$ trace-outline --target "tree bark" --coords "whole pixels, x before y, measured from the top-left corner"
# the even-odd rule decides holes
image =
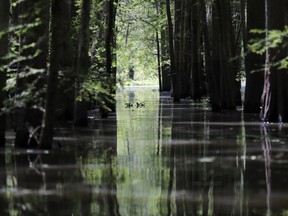
[[[199,0],[199,4],[200,14],[202,22],[201,23],[201,27],[203,32],[203,36],[205,53],[205,70],[207,75],[208,89],[208,90],[210,101],[212,107],[212,111],[220,111],[221,107],[220,100],[220,96],[217,78],[217,73],[216,75],[213,71],[213,61],[214,63],[212,56],[212,45],[211,43],[212,39],[210,35],[208,23],[206,16],[207,11],[206,6],[206,0]]]
[[[51,0],[51,40],[50,63],[50,68],[48,76],[47,89],[46,102],[43,123],[42,127],[43,127],[41,136],[40,141],[40,147],[43,149],[49,149],[52,147],[52,143],[54,132],[54,124],[56,112],[56,104],[58,96],[58,72],[60,68],[60,60],[63,54],[63,42],[61,36],[62,36],[62,32],[65,27],[65,20],[61,18],[65,12],[65,0]]]
[[[190,60],[192,62],[191,75],[191,86],[190,84],[191,91],[191,95],[192,99],[197,101],[197,100],[201,99],[203,90],[203,77],[201,69],[201,61],[200,38],[200,17],[198,0],[193,0],[192,3],[192,16],[190,22],[190,27],[192,31],[191,38],[192,50]],[[206,21],[201,21],[204,22]]]
[[[116,48],[116,42],[115,29],[116,15],[118,0],[106,0],[105,17],[106,15],[105,28],[105,60],[106,60],[105,64],[106,74],[103,74],[104,78],[104,88],[108,88],[107,89],[109,93],[108,95],[103,95],[103,104],[100,104],[101,117],[104,118],[108,117],[109,112],[114,112],[116,108],[116,102],[114,97],[116,90],[116,62],[117,62],[115,50]]]
[[[162,73],[161,68],[162,70],[161,63],[161,58],[160,41],[159,30],[157,26],[156,29],[156,33],[155,31],[156,37],[155,39],[157,51],[157,64],[158,76],[158,80],[159,90],[161,93],[162,89]],[[156,0],[155,3],[156,12],[158,16],[160,15],[159,8],[159,4],[158,0]]]
[[[112,57],[113,50],[113,46],[114,29],[115,25],[114,14],[114,0],[106,0],[108,1],[107,5],[106,18],[106,24],[107,26],[105,39],[106,57],[106,68],[107,74],[111,75],[112,77],[112,71],[113,55]]]
[[[246,87],[245,91],[244,110],[245,113],[259,113],[261,105],[261,98],[263,87],[264,76],[263,75],[263,70],[260,68],[263,68],[265,61],[265,55],[258,55],[254,53],[247,52],[245,57]],[[247,0],[247,41],[255,39],[255,35],[254,35],[249,32],[253,29],[265,29],[264,8],[264,0]],[[248,50],[245,47],[244,50]]]
[[[77,98],[79,94],[81,84],[87,76],[90,65],[89,50],[90,32],[89,28],[90,20],[91,0],[83,0],[81,6],[81,13],[80,24],[78,44],[78,49],[77,60],[76,71],[77,75],[76,80],[75,97]],[[77,101],[76,99],[74,110],[74,126],[88,126],[88,106],[86,101]]]
[[[156,32],[156,37],[157,53],[157,64],[158,76],[159,90],[162,91],[162,78],[161,73],[162,75],[161,70],[161,62],[160,58],[161,60],[160,45],[160,40],[158,30]]]
[[[5,61],[2,59],[8,52],[8,33],[5,33],[5,31],[8,31],[9,21],[9,0],[1,0],[0,5],[0,33],[4,33],[0,39],[0,91],[0,109],[2,109],[4,105],[3,103],[6,97],[6,90],[5,92],[4,88],[6,85],[6,70],[3,66],[5,65]],[[0,111],[0,148],[5,146],[5,140],[6,120],[6,116]]]
[[[165,25],[161,26],[160,37],[161,43],[160,41],[161,57],[161,67],[162,87],[162,91],[169,91],[171,90],[170,65],[168,64],[169,58],[168,32],[167,24],[163,24]],[[165,9],[165,1],[160,1],[160,6],[159,13],[161,17],[163,16]],[[167,16],[166,14],[166,18],[167,20]]]
[[[206,68],[209,69],[208,76],[210,98],[212,107],[212,111],[221,111],[222,109],[231,110],[236,110],[236,93],[235,95],[236,74],[235,70],[233,66],[232,59],[234,56],[233,50],[234,42],[234,38],[232,24],[232,18],[230,0],[215,0],[212,5],[212,43],[211,47],[212,53],[212,68],[209,68],[209,59],[210,53],[209,47],[210,45],[208,40],[209,34],[205,22],[203,27],[204,35]],[[205,2],[201,0],[201,17],[206,20],[205,6]]]
[[[180,101],[179,82],[178,74],[176,70],[175,59],[174,50],[173,31],[173,26],[172,22],[170,4],[170,0],[166,0],[166,9],[168,25],[168,31],[169,37],[168,35],[169,41],[169,49],[170,57],[171,73],[172,93],[174,98],[174,102],[178,102]]]
[[[176,69],[178,77],[180,98],[185,98],[190,96],[190,82],[191,70],[189,70],[189,64],[191,59],[188,60],[187,57],[188,54],[191,49],[187,36],[187,31],[191,31],[190,26],[188,28],[189,18],[191,14],[191,9],[190,4],[192,3],[185,0],[175,0],[174,21],[174,43],[175,61]]]
[[[219,33],[220,39],[219,43],[221,44],[220,51],[220,56],[221,84],[221,108],[231,110],[236,110],[236,93],[235,95],[236,74],[234,70],[232,59],[235,57],[233,52],[234,40],[234,34],[232,26],[231,7],[230,0],[221,0],[221,4],[219,0],[217,2],[217,7],[219,19],[219,25],[220,31]]]
[[[118,0],[109,0],[108,10],[107,19],[106,43],[106,66],[107,74],[110,75],[110,92],[111,94],[115,94],[116,84],[116,56],[115,52],[116,46],[116,37],[115,28],[116,16]],[[113,101],[109,108],[113,111],[115,111],[115,100],[112,96]]]
[[[262,101],[261,120],[271,122],[288,122],[288,91],[286,86],[288,79],[287,70],[281,69],[270,65],[270,63],[279,61],[283,59],[287,56],[287,48],[278,47],[277,49],[266,49],[266,55],[264,77],[264,85],[262,97]],[[268,31],[276,29],[283,31],[285,26],[285,13],[287,13],[285,10],[285,4],[287,4],[284,0],[280,0],[276,1],[266,0],[265,2],[266,6],[265,10],[266,28],[266,39],[268,43],[269,38]]]
[[[57,115],[57,119],[67,121],[73,121],[73,115],[75,99],[74,95],[75,89],[73,84],[71,84],[75,82],[75,76],[73,72],[73,68],[75,65],[74,61],[76,55],[73,53],[77,53],[77,47],[76,42],[73,43],[74,38],[73,40],[72,21],[76,15],[75,0],[71,0],[69,1],[65,1],[62,6],[63,8],[61,17],[57,18],[60,20],[58,22],[64,23],[63,26],[61,38],[61,44],[60,44],[62,56],[59,56],[60,60],[60,68],[61,72],[59,79],[62,79],[61,85],[57,86],[61,89],[57,90],[63,94],[58,95],[57,108],[58,112]]]
[[[212,89],[213,93],[213,100],[211,104],[212,106],[212,111],[217,111],[215,112],[221,111],[222,107],[221,92],[221,67],[220,54],[221,46],[219,43],[220,39],[220,35],[219,16],[218,12],[217,5],[218,2],[214,2],[212,12],[212,46],[211,44],[212,52],[212,63],[211,78]]]

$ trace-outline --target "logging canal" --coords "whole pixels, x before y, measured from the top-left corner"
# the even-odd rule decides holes
[[[57,145],[53,151],[27,150],[15,149],[11,146],[0,152],[1,173],[0,178],[0,215],[116,215],[126,216],[207,215],[241,215],[245,216],[260,215],[288,215],[288,128],[286,124],[274,124],[266,125],[259,123],[256,115],[243,115],[241,110],[233,112],[212,113],[209,109],[188,100],[173,104],[168,94],[160,97],[158,89],[151,87],[128,87],[117,92],[117,109],[115,114],[106,119],[99,119],[95,113],[91,113],[91,126],[87,128],[69,129],[59,126],[57,130]]]

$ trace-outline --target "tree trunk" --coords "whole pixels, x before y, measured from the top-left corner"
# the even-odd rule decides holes
[[[107,19],[107,26],[108,26],[106,34],[106,66],[107,72],[110,76],[111,81],[110,84],[110,92],[111,94],[115,94],[116,88],[116,55],[115,51],[116,47],[116,37],[115,28],[116,16],[118,0],[109,0],[109,11]],[[113,97],[110,99],[113,101],[109,108],[113,111],[115,111],[115,98]]]
[[[221,84],[221,108],[225,109],[232,110],[236,109],[236,101],[235,97],[236,97],[235,93],[236,75],[233,65],[232,60],[235,57],[232,50],[234,45],[234,37],[232,25],[231,9],[230,0],[221,0],[221,4],[219,0],[215,3],[217,4],[218,15],[219,21],[219,29],[220,27],[219,35],[220,37],[219,44],[221,44],[220,51],[220,56]]]
[[[232,57],[231,61],[232,65],[232,70],[234,74],[235,80],[235,98],[236,106],[241,106],[243,105],[242,101],[241,88],[241,83],[242,79],[240,79],[242,75],[242,66],[245,64],[242,64],[242,57],[243,39],[242,20],[242,5],[241,1],[235,0],[236,1],[231,1],[231,11],[233,31],[232,34],[233,37],[231,43],[232,41]],[[245,22],[245,11],[244,12],[244,24]],[[245,5],[244,4],[244,8],[245,10]]]
[[[112,69],[113,57],[112,59],[113,49],[115,47],[111,46],[113,45],[114,29],[115,24],[114,15],[114,0],[106,0],[108,1],[106,10],[106,26],[107,26],[105,39],[106,57],[106,70],[109,75],[113,76],[112,73]]]
[[[212,100],[212,111],[220,111],[221,109],[225,109],[232,110],[236,109],[235,91],[236,75],[233,70],[233,66],[231,60],[233,56],[232,51],[232,46],[234,42],[232,24],[230,0],[216,0],[213,4],[212,14],[213,18],[212,30],[213,34],[213,44],[212,48],[213,70],[213,84],[216,86],[213,86],[214,91],[218,91],[213,95],[217,95],[218,99],[212,98],[218,100],[218,102]]]
[[[162,89],[162,73],[161,68],[162,70],[161,63],[161,56],[160,43],[159,30],[157,26],[156,28],[156,37],[155,39],[157,51],[157,64],[158,76],[158,80],[159,90],[161,93]],[[159,4],[158,0],[156,0],[155,3],[156,12],[158,16],[160,15],[159,8]]]
[[[199,4],[200,14],[202,22],[201,21],[202,26],[201,27],[203,32],[203,36],[205,53],[205,73],[207,74],[208,90],[210,101],[212,107],[212,111],[220,111],[221,107],[220,102],[220,96],[217,78],[217,73],[216,75],[213,71],[213,66],[212,49],[212,45],[210,41],[212,41],[212,37],[210,35],[209,31],[208,22],[206,16],[207,11],[206,6],[206,0],[199,0]]]
[[[185,57],[187,52],[186,45],[187,41],[186,32],[186,27],[185,23],[187,20],[188,15],[187,12],[188,12],[185,7],[186,0],[174,0],[174,37],[173,35],[174,41],[175,64],[176,71],[176,75],[178,80],[179,96],[180,98],[184,98],[189,96],[190,94],[190,72],[192,71],[187,70],[187,64],[186,59]]]
[[[58,96],[58,73],[60,66],[60,60],[64,52],[63,51],[62,32],[63,28],[65,28],[65,22],[62,18],[63,14],[65,14],[65,0],[52,0],[51,5],[51,40],[50,63],[50,68],[48,76],[47,90],[45,110],[43,122],[42,128],[43,126],[40,142],[40,147],[44,149],[50,149],[52,146],[53,134],[55,117],[56,113],[56,104]]]
[[[270,50],[267,46],[269,42],[269,28],[270,8],[268,8],[270,5],[268,0],[265,0],[265,45],[266,49],[265,54],[264,78],[264,82],[263,91],[261,99],[262,104],[262,108],[260,112],[260,119],[263,121],[268,121],[268,120],[271,115],[269,115],[271,112],[271,105],[273,106],[271,103],[271,88],[270,88],[272,79],[275,83],[275,75],[274,78],[271,75],[271,70],[270,59],[271,61],[270,54]],[[274,110],[274,113],[277,113],[277,111]],[[277,102],[277,99],[274,101]]]
[[[5,61],[2,59],[8,52],[8,35],[6,32],[0,39],[0,91],[0,109],[2,109],[4,105],[3,103],[6,97],[6,92],[4,88],[6,84],[6,69],[2,67],[5,65]],[[9,20],[9,10],[10,6],[9,5],[9,0],[1,0],[0,5],[0,33],[3,33],[8,30]],[[5,114],[0,114],[0,148],[5,146],[5,139],[6,119]]]
[[[75,99],[74,95],[75,89],[73,83],[75,82],[75,78],[73,72],[73,67],[75,66],[74,61],[76,55],[73,53],[77,53],[77,47],[76,43],[71,43],[73,42],[72,27],[72,21],[76,15],[76,11],[75,4],[74,0],[69,1],[65,1],[62,6],[62,15],[58,18],[59,22],[64,23],[63,26],[61,38],[61,44],[60,44],[62,56],[59,56],[60,60],[60,70],[62,71],[60,79],[62,80],[61,85],[59,85],[60,89],[58,91],[63,94],[58,95],[57,107],[58,113],[57,119],[62,120],[69,121],[73,121],[73,114]]]
[[[108,88],[107,89],[109,93],[108,95],[103,95],[103,104],[100,104],[100,110],[102,118],[108,117],[109,112],[114,112],[116,108],[116,102],[114,97],[116,90],[116,55],[115,51],[116,47],[115,24],[116,20],[116,15],[118,0],[106,0],[105,17],[106,15],[105,38],[105,60],[106,74],[102,75],[107,77],[104,82],[104,88]]]
[[[246,59],[247,61],[246,55],[248,50],[247,33],[247,23],[246,18],[247,20],[246,12],[247,4],[247,0],[240,0],[240,7],[241,25],[241,32],[242,40],[241,42],[240,40],[240,45],[242,41],[242,44],[241,49],[243,48],[244,49],[240,51],[242,52],[241,57],[243,54],[244,60],[243,64],[242,62],[242,57],[241,60],[241,66],[240,70],[244,69],[245,73],[246,71]],[[245,108],[244,101],[245,103],[245,99],[242,95],[242,93],[240,93],[241,95],[241,101],[243,108]],[[240,90],[241,88],[241,81],[240,83]]]
[[[191,83],[191,96],[193,100],[197,100],[201,99],[203,90],[203,82],[201,68],[201,62],[200,41],[200,17],[198,0],[193,0],[192,3],[192,15],[190,23],[190,27],[192,31],[191,37],[192,49],[190,60],[192,62]]]
[[[162,75],[161,70],[161,62],[160,58],[161,60],[160,45],[160,40],[158,30],[156,32],[156,37],[157,53],[157,64],[158,76],[159,90],[162,91],[162,78],[161,73]]]
[[[222,106],[221,95],[221,66],[220,55],[221,45],[219,44],[220,40],[220,35],[219,16],[217,6],[217,2],[213,4],[212,15],[212,35],[212,47],[211,45],[212,51],[212,67],[210,80],[211,79],[212,89],[213,93],[213,100],[211,104],[212,106],[212,111],[217,111],[215,112],[221,111]]]
[[[81,84],[87,76],[90,65],[90,59],[88,54],[89,50],[90,32],[89,28],[90,20],[91,0],[83,0],[81,5],[81,9],[80,28],[79,33],[78,48],[77,63],[76,70],[77,74],[76,83],[75,94],[76,98],[78,97],[80,89]],[[88,124],[88,115],[87,117],[88,107],[87,102],[83,101],[77,101],[75,102],[74,113],[74,125],[77,126],[87,126]]]
[[[171,73],[172,92],[174,98],[174,102],[178,102],[180,101],[179,82],[178,74],[176,70],[175,59],[174,51],[173,32],[173,27],[171,15],[170,4],[170,0],[166,0],[166,9],[168,24],[168,31],[169,37],[168,35],[169,41],[169,49],[170,57]]]
[[[271,122],[288,122],[288,91],[286,86],[288,79],[287,70],[279,69],[270,65],[271,61],[275,62],[279,61],[283,59],[287,56],[287,49],[279,47],[278,49],[266,49],[266,56],[264,76],[264,85],[262,97],[262,101],[261,120]],[[276,29],[283,31],[285,26],[285,4],[287,4],[284,0],[280,0],[276,1],[266,0],[265,2],[266,36],[267,43],[269,39],[268,30]]]
[[[245,95],[244,108],[244,113],[259,113],[261,105],[261,98],[263,87],[263,82],[264,78],[262,69],[265,61],[264,55],[258,55],[254,53],[248,52],[247,51],[245,59],[246,83]],[[247,41],[255,39],[255,35],[248,33],[253,29],[265,29],[264,6],[264,0],[247,0]],[[248,48],[243,48],[246,49]]]
[[[168,31],[167,24],[163,24],[165,25],[161,26],[160,36],[161,44],[160,42],[161,50],[161,67],[162,87],[162,91],[169,91],[171,90],[171,86],[170,69],[171,68],[169,64],[168,65],[169,57],[169,49],[168,40],[169,42],[168,35]],[[161,17],[163,16],[165,9],[165,1],[160,1],[160,8],[159,12]],[[167,20],[167,16],[166,14],[166,18]]]

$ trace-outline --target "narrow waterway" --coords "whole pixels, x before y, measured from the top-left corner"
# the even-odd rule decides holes
[[[99,119],[96,114],[91,115],[91,127],[84,129],[69,129],[58,126],[57,132],[57,145],[53,151],[21,150],[11,147],[0,151],[0,215],[47,215],[60,216],[64,215],[143,216],[185,215],[214,216],[237,215],[244,216],[273,215],[288,216],[288,126],[284,124],[263,125],[257,121],[258,117],[251,115],[243,115],[241,111],[214,114],[208,109],[189,101],[173,104],[169,96],[159,96],[159,91],[152,87],[132,87],[117,91],[117,112],[106,119]]]

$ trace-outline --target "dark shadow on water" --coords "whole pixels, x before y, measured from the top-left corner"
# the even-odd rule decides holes
[[[8,206],[9,204],[8,197],[6,196],[5,189],[7,188],[6,177],[7,179],[6,167],[5,152],[1,152],[0,155],[0,168],[1,166],[0,173],[0,191],[1,189],[0,196],[0,215],[7,216],[9,215],[9,210]]]

